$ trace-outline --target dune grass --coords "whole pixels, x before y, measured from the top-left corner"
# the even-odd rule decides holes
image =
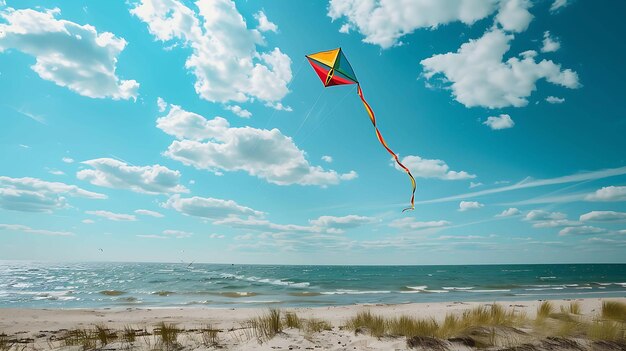
[[[285,327],[290,328],[302,329],[302,320],[298,317],[296,313],[292,312],[287,312],[286,311],[284,320],[285,326]]]
[[[385,318],[381,316],[372,314],[369,310],[360,312],[346,322],[346,328],[353,330],[355,333],[366,332],[375,337],[390,336],[423,337],[448,338],[463,335],[464,331],[472,327],[499,326],[512,326],[520,324],[525,320],[525,316],[519,314],[514,310],[508,311],[498,304],[493,304],[489,306],[478,306],[459,315],[447,314],[442,324],[433,319],[421,319],[406,315],[394,318]]]
[[[246,321],[243,326],[245,328],[251,329],[255,337],[261,342],[271,339],[277,334],[282,332],[283,328],[283,324],[281,320],[281,313],[280,309],[271,308],[266,314]]]
[[[218,334],[220,330],[213,328],[213,326],[209,324],[209,325],[204,326],[200,331],[202,343],[204,346],[208,348],[213,347],[218,347],[220,342]]]
[[[611,320],[615,321],[626,322],[626,304],[614,301],[602,301],[602,309],[601,314],[602,318]]]
[[[169,324],[164,322],[160,322],[154,329],[154,334],[159,337],[157,344],[167,350],[175,349],[179,346],[178,339],[179,334],[182,330],[178,329],[175,324]]]
[[[122,340],[127,343],[132,343],[136,341],[136,333],[134,329],[131,325],[126,325],[122,331],[122,333],[121,331]]]
[[[548,317],[553,313],[554,309],[554,308],[553,304],[549,301],[543,301],[537,309],[537,319],[543,319]]]
[[[8,351],[12,348],[13,344],[9,339],[9,338],[6,334],[2,333],[0,333],[0,351]]]
[[[77,328],[69,330],[64,334],[62,338],[62,342],[64,346],[80,346],[84,350],[88,350],[96,348],[96,339],[92,337],[92,333],[90,330]]]

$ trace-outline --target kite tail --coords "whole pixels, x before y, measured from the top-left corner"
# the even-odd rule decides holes
[[[412,187],[412,194],[410,202],[412,206],[403,209],[402,213],[408,210],[414,210],[414,196],[416,188],[416,182],[409,169],[401,163],[398,157],[388,146],[379,130],[376,125],[376,121],[375,116],[373,111],[365,99],[359,84],[357,84],[357,92],[359,96],[362,101],[372,123],[375,129],[376,134],[379,141],[388,152],[388,153],[392,155],[396,162],[408,175],[411,181]]]

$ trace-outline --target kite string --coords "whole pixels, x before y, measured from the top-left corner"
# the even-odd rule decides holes
[[[325,92],[326,90],[324,89],[323,88],[315,101],[315,102],[308,112],[304,119],[293,135],[293,138],[296,138],[295,137],[301,129],[315,108],[319,101],[321,97]]]
[[[298,69],[296,71],[292,78],[286,86],[287,92],[289,92],[289,89],[291,85],[298,75],[298,74],[304,65],[307,59],[303,59],[300,64]],[[264,128],[265,129],[266,129],[272,120],[278,110],[275,107],[274,110],[270,117],[266,122]]]
[[[361,89],[360,84],[357,84],[357,92],[364,105],[370,119],[375,129],[376,134],[379,141],[388,152],[388,153],[392,155],[398,165],[406,172],[410,179],[412,184],[412,194],[410,202],[411,206],[407,208],[403,209],[402,213],[408,210],[414,210],[414,201],[416,186],[416,182],[409,169],[401,163],[397,155],[389,148],[382,135],[377,127],[374,113],[370,106],[367,102],[364,97]]]
[[[324,124],[329,117],[333,116],[333,113],[341,104],[350,93],[353,92],[353,89],[347,89],[346,93],[343,96],[343,97],[336,102],[327,113],[324,113],[324,115],[320,121],[316,124],[313,127],[302,139],[301,137],[300,143],[302,143],[306,140],[307,140],[309,136],[313,134],[320,126]]]

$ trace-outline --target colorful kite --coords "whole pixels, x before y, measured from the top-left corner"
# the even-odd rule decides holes
[[[402,211],[414,210],[414,195],[416,187],[415,180],[408,168],[403,165],[399,160],[398,156],[389,148],[376,125],[376,121],[374,113],[370,106],[365,100],[359,83],[351,66],[342,52],[341,47],[333,50],[319,52],[306,56],[309,62],[322,81],[325,87],[349,84],[357,84],[357,92],[366,110],[375,129],[376,135],[379,141],[384,147],[394,158],[396,162],[408,175],[411,181],[412,187],[411,206]]]

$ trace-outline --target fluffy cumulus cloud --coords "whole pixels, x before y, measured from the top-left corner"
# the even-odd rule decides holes
[[[517,215],[518,215],[522,212],[519,209],[515,208],[509,208],[495,216],[498,217],[509,217]]]
[[[187,188],[179,184],[180,176],[180,172],[171,170],[164,166],[159,165],[145,166],[135,166],[129,165],[121,161],[109,158],[101,158],[81,162],[93,168],[79,171],[77,174],[78,179],[87,181],[95,185],[111,188],[122,189],[127,189],[135,192],[148,194],[171,193],[181,193],[188,192]]]
[[[554,0],[550,7],[550,12],[556,12],[561,9],[567,6],[571,3],[571,0]]]
[[[544,38],[542,44],[541,52],[545,53],[550,52],[554,52],[560,49],[560,42],[556,39],[551,36],[549,31],[545,31],[544,34]]]
[[[626,186],[607,186],[609,187],[604,187],[591,194],[588,195],[584,198],[589,201],[626,201]]]
[[[448,221],[443,220],[431,221],[417,221],[412,217],[407,217],[405,218],[397,219],[390,222],[389,226],[396,228],[405,229],[422,229],[442,227],[452,224]]]
[[[549,96],[545,99],[547,103],[554,104],[560,104],[564,102],[565,102],[565,98],[561,98],[553,96]]]
[[[577,227],[566,227],[559,231],[559,235],[561,236],[572,235],[585,235],[596,234],[605,232],[607,231],[605,229],[591,226],[579,226]]]
[[[243,118],[248,118],[252,116],[251,112],[237,105],[229,105],[225,106],[226,109],[232,112],[236,115]]]
[[[45,235],[52,236],[71,236],[75,235],[71,232],[63,231],[54,231],[42,229],[34,229],[30,227],[25,225],[9,224],[0,224],[0,230],[20,232],[31,234]]]
[[[66,196],[89,198],[90,199],[106,199],[106,195],[85,190],[74,185],[70,185],[59,182],[48,182],[40,179],[27,177],[23,178],[12,178],[4,176],[0,176],[0,208],[11,210],[29,212],[51,212],[56,209],[66,207]]]
[[[419,156],[410,155],[403,158],[401,161],[411,172],[414,177],[429,178],[434,178],[444,180],[457,180],[472,179],[477,176],[464,171],[456,171],[450,170],[450,167],[443,160],[433,159],[426,159]],[[394,167],[399,170],[404,171],[397,165],[394,161]]]
[[[474,107],[501,108],[511,106],[520,107],[529,104],[527,99],[536,88],[536,82],[541,79],[571,89],[578,88],[580,85],[577,73],[569,69],[562,69],[560,65],[548,60],[536,61],[536,51],[525,51],[518,57],[512,57],[503,62],[503,58],[510,48],[510,42],[514,36],[499,29],[491,29],[480,38],[464,43],[457,52],[435,55],[420,62],[424,68],[424,77],[429,80],[436,76],[443,75],[446,82],[450,82],[452,94],[456,100],[467,107]]]
[[[113,221],[134,221],[136,220],[136,216],[128,214],[121,214],[103,210],[97,210],[93,211],[85,211],[85,213],[91,215],[100,217]]]
[[[211,219],[222,219],[233,216],[252,216],[259,217],[264,215],[264,213],[238,204],[232,200],[227,200],[212,198],[196,197],[184,198],[179,195],[173,195],[162,205],[166,208],[170,208],[189,216],[193,216]]]
[[[337,184],[341,181],[354,179],[358,175],[354,171],[343,174],[311,165],[305,156],[305,152],[297,147],[291,138],[284,135],[277,129],[268,130],[249,127],[237,128],[231,127],[226,119],[219,117],[209,120],[200,115],[182,110],[179,106],[171,105],[169,113],[157,120],[157,127],[180,140],[174,140],[164,154],[168,157],[199,169],[206,169],[214,172],[231,171],[243,171],[274,184],[283,185],[297,184],[302,185],[316,185],[323,186]]]
[[[291,59],[278,48],[263,52],[257,51],[257,46],[265,43],[260,31],[274,29],[271,22],[263,15],[264,21],[260,29],[249,29],[244,19],[237,9],[234,2],[229,0],[197,0],[193,9],[177,0],[141,0],[131,9],[131,13],[147,24],[149,32],[158,40],[179,43],[191,50],[185,65],[196,77],[195,90],[202,98],[212,102],[243,102],[256,99],[272,103],[279,102],[288,92],[287,85],[292,78]]]
[[[591,211],[580,216],[580,221],[621,221],[626,220],[626,212],[606,211]]]
[[[139,215],[148,216],[157,218],[161,218],[165,216],[164,215],[158,212],[144,209],[137,209],[139,210],[135,210],[134,212]]]
[[[524,220],[532,222],[533,227],[538,228],[550,228],[572,226],[570,227],[582,225],[580,222],[568,220],[566,214],[559,212],[550,212],[542,210],[531,210],[525,215]]]
[[[463,212],[478,209],[484,207],[484,204],[480,203],[476,201],[461,201],[459,204],[459,211]]]
[[[442,1],[438,0],[414,0],[410,1],[400,0],[367,1],[353,0],[331,0],[329,5],[328,14],[334,21],[345,17],[347,21],[339,30],[343,33],[348,33],[351,29],[359,31],[364,37],[364,42],[387,48],[400,43],[400,38],[420,28],[434,28],[449,23],[459,21],[468,25],[491,15],[497,13],[495,20],[504,28],[511,31],[524,31],[532,19],[532,15],[527,11],[531,4],[529,0],[487,0],[483,1],[463,0]]]
[[[486,119],[482,124],[489,126],[493,130],[498,130],[512,128],[515,124],[514,122],[508,114],[502,114],[499,116],[491,116]]]
[[[35,64],[31,67],[41,78],[67,88],[81,95],[93,98],[136,99],[139,84],[134,80],[122,80],[115,74],[118,57],[127,44],[125,40],[107,32],[99,33],[92,25],[83,25],[57,18],[61,14],[59,9],[37,11],[32,9],[17,10],[10,8],[0,11],[4,23],[0,23],[0,53],[11,48],[35,57]]]
[[[277,25],[271,22],[267,17],[263,11],[260,11],[254,15],[254,17],[258,22],[258,27],[256,28],[262,32],[266,32],[268,31],[275,32],[279,31]]]

